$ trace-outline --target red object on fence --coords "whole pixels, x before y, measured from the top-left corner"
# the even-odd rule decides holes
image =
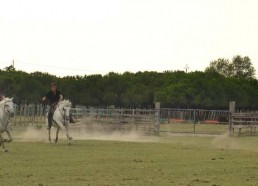
[[[217,120],[205,120],[205,122],[203,123],[208,124],[219,124],[219,121]]]
[[[186,121],[183,119],[170,119],[170,123],[174,123],[172,122],[177,123],[184,123]]]

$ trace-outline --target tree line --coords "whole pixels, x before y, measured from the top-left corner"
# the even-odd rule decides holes
[[[38,72],[30,73],[19,71],[10,66],[0,71],[0,89],[1,93],[9,97],[15,97],[16,104],[25,103],[40,103],[41,99],[50,88],[50,82],[56,82],[64,97],[71,100],[74,105],[82,105],[96,107],[108,107],[112,106],[126,108],[153,108],[155,102],[161,102],[161,107],[174,108],[195,108],[218,109],[228,109],[229,101],[233,100],[237,102],[237,106],[243,108],[258,108],[258,81],[254,77],[255,71],[249,58],[247,57],[235,56],[231,61],[224,59],[219,59],[211,62],[209,67],[204,71],[198,71],[187,73],[183,71],[173,71],[157,72],[149,71],[133,73],[129,72],[125,72],[121,74],[112,72],[105,75],[94,75],[58,77],[47,73]]]

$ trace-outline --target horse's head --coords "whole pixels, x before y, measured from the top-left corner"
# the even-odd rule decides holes
[[[4,108],[5,112],[8,112],[10,117],[14,117],[15,113],[14,107],[13,98],[9,99],[11,98],[4,98],[3,103],[4,101]]]
[[[69,117],[70,115],[70,109],[72,105],[70,101],[68,100],[63,100],[59,102],[60,106],[62,106],[64,110],[64,113],[65,117]]]
[[[64,116],[66,117],[70,117],[70,112],[71,108],[69,107],[64,107]]]
[[[65,107],[71,107],[72,105],[72,103],[68,100],[63,100],[59,102],[60,106]]]

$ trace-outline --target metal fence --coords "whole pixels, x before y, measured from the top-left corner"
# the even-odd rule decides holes
[[[12,125],[21,125],[19,126],[26,125],[38,125],[40,126],[45,123],[45,116],[48,109],[49,108],[45,105],[39,104],[23,104],[19,105],[15,105],[15,116],[12,120]]]
[[[150,133],[168,132],[201,133],[217,134],[226,132],[229,118],[229,110],[214,110],[192,109],[178,109],[164,108],[156,110],[154,109],[98,109],[92,108],[80,107],[78,108],[72,108],[71,111],[73,116],[78,121],[76,125],[91,127],[93,125],[100,125],[107,129],[130,130],[130,129],[141,130]],[[24,105],[16,106],[16,116],[12,120],[13,125],[19,126],[20,125],[26,125],[41,126],[45,123],[46,113],[48,109],[47,105],[35,104]]]
[[[214,110],[194,109],[172,109],[168,108],[170,109],[161,109],[161,121],[169,123],[196,123],[213,124],[217,124],[228,123],[229,117],[229,111],[227,110]]]
[[[81,111],[81,123],[84,125],[88,125],[97,124],[101,125],[110,129],[115,129],[122,130],[120,129],[130,130],[134,129],[135,130],[143,130],[144,132],[151,133],[158,133],[159,127],[158,110],[133,109],[82,109]],[[80,116],[77,115],[77,118],[80,118]]]
[[[163,133],[187,133],[208,134],[222,134],[227,132],[230,113],[228,110],[215,110],[193,109],[174,109],[169,108],[165,109],[160,109],[160,132]]]

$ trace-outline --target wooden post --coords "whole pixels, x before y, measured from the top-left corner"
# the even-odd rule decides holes
[[[160,132],[160,102],[156,102],[155,105],[156,115],[157,119],[156,123],[157,121],[157,134],[161,133]]]
[[[193,116],[194,122],[194,135],[196,132],[196,110],[193,110],[194,118]]]
[[[168,113],[167,111],[168,123],[169,125],[170,121],[170,109],[167,109]]]
[[[231,135],[232,135],[232,131],[233,129],[232,126],[233,128],[232,118],[232,114],[235,113],[236,109],[236,105],[235,101],[230,101],[229,106],[229,113],[230,111],[229,116],[229,125],[228,134]]]

